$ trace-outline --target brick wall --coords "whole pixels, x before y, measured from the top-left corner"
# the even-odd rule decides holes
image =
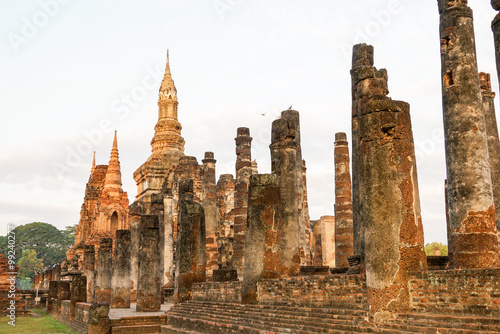
[[[216,282],[194,283],[192,290],[192,298],[195,300],[201,300],[220,301],[232,303],[238,303],[241,301],[241,297],[242,281],[231,281],[229,282]]]
[[[91,305],[90,303],[76,303],[75,318],[70,322],[70,309],[71,305],[70,300],[62,300],[61,305],[61,313],[57,316],[54,311],[53,315],[58,321],[62,322],[70,327],[73,331],[81,333],[87,333],[88,329],[89,317],[89,313]],[[56,307],[54,303],[54,309]]]
[[[38,297],[40,297],[40,301],[36,302],[35,299],[37,295],[37,293],[36,289],[33,289],[29,290],[18,290],[19,299],[25,302],[28,309],[44,307],[46,303],[46,301],[48,297],[48,290],[46,289],[39,289],[38,292]]]
[[[314,307],[333,306],[342,306],[346,308],[352,308],[361,306],[366,307],[366,287],[365,278],[360,275],[350,275],[348,276],[312,276],[267,280],[261,280],[258,285],[259,304],[267,304],[297,306],[310,306]]]
[[[442,313],[450,313],[470,315],[487,315],[500,316],[500,269],[470,269],[466,270],[458,270],[436,271],[424,273],[412,273],[410,281],[412,292],[414,310],[419,312]]]

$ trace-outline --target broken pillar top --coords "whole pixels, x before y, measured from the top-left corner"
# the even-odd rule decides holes
[[[340,142],[345,142],[347,141],[347,137],[346,133],[342,132],[339,132],[335,134],[335,143]]]
[[[500,0],[491,0],[491,5],[493,8],[494,9],[498,11],[499,9],[500,11]]]
[[[471,9],[468,6],[468,1],[466,0],[438,0],[438,6],[440,15],[443,11],[453,8],[457,8],[455,9],[461,8],[465,8],[469,10]]]
[[[237,137],[244,136],[248,136],[250,135],[250,131],[249,128],[245,127],[240,127],[238,128],[237,129]]]
[[[374,46],[363,43],[361,44],[357,44],[353,46],[352,68],[365,67],[369,67],[374,66]]]
[[[296,118],[298,119],[299,117],[299,112],[295,110],[291,109],[287,109],[287,110],[282,111],[281,116],[283,118],[293,119]]]
[[[216,160],[214,158],[214,153],[212,152],[205,152],[204,157],[205,158],[201,161],[205,164],[210,163],[216,163]]]
[[[287,144],[294,145],[297,143],[294,141],[296,134],[295,123],[291,121],[284,118],[273,120],[272,125],[272,131],[271,140],[272,144],[270,145],[277,144]]]
[[[219,182],[233,182],[234,180],[234,176],[231,174],[221,174],[219,177]]]
[[[100,241],[100,248],[98,249],[112,249],[113,239],[111,238],[101,238]]]
[[[484,90],[491,91],[491,86],[490,75],[489,73],[481,72],[479,74],[479,78],[480,86],[481,90]]]

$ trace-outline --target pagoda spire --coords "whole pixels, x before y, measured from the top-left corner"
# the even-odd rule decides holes
[[[170,100],[177,101],[177,91],[170,71],[169,60],[169,52],[167,49],[167,58],[166,67],[163,79],[160,87],[159,94],[159,102],[163,100]]]
[[[116,190],[121,190],[121,186],[122,184],[121,179],[121,175],[119,159],[119,155],[117,145],[117,132],[115,131],[114,139],[109,163],[108,166],[104,183],[104,189],[111,190],[111,189]]]
[[[180,134],[182,127],[178,120],[178,109],[177,91],[170,71],[169,58],[169,54],[167,49],[167,57],[165,73],[159,90],[158,103],[158,121],[155,127],[155,134],[151,142],[153,156],[162,156],[168,153],[172,153],[176,155],[182,155],[184,151],[184,140]]]

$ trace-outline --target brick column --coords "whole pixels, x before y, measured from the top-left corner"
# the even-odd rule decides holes
[[[70,286],[70,322],[75,318],[76,308],[76,303],[85,302],[87,301],[87,280],[86,276],[80,275],[73,275]]]
[[[113,240],[110,238],[101,238],[98,253],[97,259],[96,272],[94,294],[94,302],[109,302],[111,298],[111,285],[112,263],[112,244]]]
[[[49,288],[47,301],[46,308],[46,313],[52,314],[51,313],[53,312],[58,310],[53,310],[53,300],[57,300],[58,288],[58,282],[60,281],[49,281]]]
[[[228,174],[224,174],[219,177],[216,188],[217,216],[217,232],[218,254],[218,267],[222,270],[230,270],[234,267],[232,261],[233,255],[234,218],[233,216],[234,200],[234,179],[232,175]]]
[[[242,292],[242,304],[253,304],[258,302],[257,289],[257,283],[260,278],[276,278],[281,277],[281,261],[280,238],[281,231],[279,222],[276,213],[278,212],[280,203],[280,187],[277,175],[267,174],[256,174],[250,178],[248,205],[248,227],[246,235],[245,259],[245,265]]]
[[[384,80],[376,81],[377,77],[385,75],[383,71],[377,72],[373,66],[373,46],[365,44],[359,44],[354,46],[353,50],[351,76],[352,100],[352,182],[353,230],[353,246],[354,254],[360,257],[362,262],[364,258],[364,224],[361,218],[361,202],[362,190],[360,186],[360,177],[359,173],[360,163],[360,145],[359,122],[359,114],[361,106],[365,101],[366,97],[358,93],[358,84],[374,82],[374,87],[378,87],[377,95],[386,95],[388,91]]]
[[[301,149],[300,124],[300,116],[298,111],[289,109],[282,112],[281,117],[289,122],[293,123],[294,132],[294,136],[293,140],[296,148],[296,164],[295,168],[296,172],[297,196],[299,232],[299,247],[301,259],[301,265],[311,265],[310,248],[310,244],[307,238],[310,234],[309,226],[309,222],[306,223],[306,217],[308,221],[308,209],[306,206],[307,200],[305,196],[306,195],[304,183],[305,163],[303,163]]]
[[[130,206],[129,215],[130,226],[131,236],[131,277],[130,275],[131,283],[131,292],[130,290],[131,298],[130,296],[131,303],[135,303],[137,299],[137,290],[139,271],[139,254],[140,232],[140,226],[142,211],[142,206],[135,202]]]
[[[500,247],[500,143],[494,103],[495,93],[491,90],[490,74],[482,72],[479,74],[479,78],[485,122],[487,137],[489,159],[489,163],[491,171],[492,188],[495,208],[498,208],[499,213],[495,217],[498,241]]]
[[[159,223],[157,215],[143,215],[141,218],[141,230],[139,248],[139,272],[137,294],[137,300],[136,311],[141,312],[150,312],[159,311],[161,307],[161,297],[159,273],[159,254],[158,250],[159,238]]]
[[[296,134],[295,123],[290,121],[285,118],[281,118],[273,121],[272,126],[272,142],[270,146],[271,156],[272,173],[278,176],[280,189],[281,204],[279,208],[279,216],[281,227],[281,264],[286,275],[294,276],[299,274],[301,262],[301,227],[299,223],[297,176],[299,171],[302,176],[302,167],[298,170],[296,157],[297,151],[297,144],[294,138]]]
[[[237,137],[235,138],[236,146],[236,166],[235,197],[234,212],[234,233],[233,256],[233,264],[239,278],[242,279],[244,266],[244,257],[245,237],[247,217],[247,211],[248,189],[249,179],[252,173],[251,150],[251,143],[252,139],[248,128],[241,127],[237,129]]]
[[[117,230],[116,233],[114,255],[112,263],[111,295],[110,308],[129,308],[130,304],[131,274],[130,276],[131,268],[131,234],[130,230]]]
[[[372,80],[368,79],[358,83],[357,94],[367,98],[361,107],[359,115],[360,153],[360,167],[361,209],[361,216],[364,226],[365,259],[366,278],[370,308],[370,316],[376,321],[383,321],[397,312],[407,312],[410,308],[410,299],[408,279],[408,272],[426,270],[427,264],[424,249],[424,240],[419,201],[416,163],[411,125],[409,104],[401,101],[394,101],[386,96],[376,94],[380,86],[387,87],[387,74],[385,70]]]
[[[202,161],[203,165],[202,192],[202,204],[204,209],[205,215],[206,239],[206,273],[208,281],[212,279],[213,271],[218,269],[217,223],[216,188],[215,160],[213,152],[205,152],[205,157]]]
[[[353,244],[353,217],[352,204],[351,181],[349,165],[349,152],[347,138],[345,133],[336,133],[335,138],[334,158],[335,168],[335,204],[334,208],[335,224],[335,263],[337,268],[345,267],[349,267],[348,257],[354,255]]]
[[[204,282],[206,279],[206,237],[204,213],[203,206],[193,201],[193,180],[188,180],[181,182],[180,187],[179,222],[177,241],[176,272],[174,295],[175,304],[191,299],[191,287],[194,282]]]
[[[61,268],[60,264],[58,264],[54,266],[52,270],[52,280],[60,280],[61,276]]]
[[[95,273],[95,245],[85,245],[84,252],[83,264],[82,269],[82,274],[86,277],[87,291],[86,295],[87,297],[86,303],[90,303],[94,302],[94,295]]]
[[[170,289],[174,287],[174,249],[173,226],[173,218],[174,202],[173,198],[172,189],[168,188],[164,196],[165,221],[164,236],[164,287]]]
[[[486,127],[479,83],[474,34],[472,10],[467,6],[467,1],[463,0],[451,2],[447,0],[439,0],[441,49],[443,108],[446,159],[451,238],[449,242],[454,250],[453,261],[455,268],[490,268],[499,266],[497,230],[495,220],[495,213],[490,169],[489,165]]]
[[[61,312],[62,299],[63,300],[70,300],[70,281],[58,281],[57,286],[57,306],[56,313],[58,316]]]

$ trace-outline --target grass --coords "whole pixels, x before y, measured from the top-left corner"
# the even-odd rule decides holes
[[[31,312],[40,315],[40,317],[26,316],[20,317],[16,317],[15,322],[15,326],[12,326],[7,323],[11,320],[6,316],[0,317],[0,334],[20,334],[24,333],[29,334],[79,334],[76,332],[72,331],[69,327],[53,318],[53,317],[47,314],[44,309],[40,308],[41,309],[32,309]]]

